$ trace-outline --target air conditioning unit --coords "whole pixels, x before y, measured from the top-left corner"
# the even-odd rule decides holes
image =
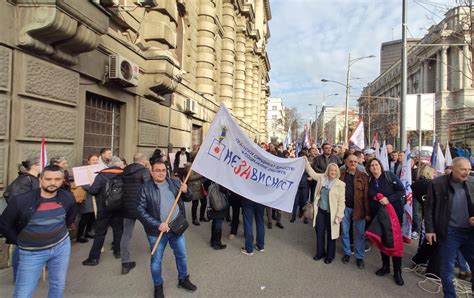
[[[100,0],[100,4],[106,7],[115,7],[120,5],[120,0]]]
[[[116,81],[125,87],[138,86],[139,67],[127,59],[119,55],[109,55],[109,79]]]
[[[197,113],[197,109],[198,105],[196,101],[192,99],[188,98],[187,97],[185,104],[184,113],[191,114],[195,114]]]

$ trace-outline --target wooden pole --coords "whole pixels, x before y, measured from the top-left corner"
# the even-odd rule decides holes
[[[165,223],[168,224],[173,213],[175,208],[176,208],[178,201],[182,193],[182,191],[180,190],[177,195],[170,211],[166,219]],[[154,245],[153,250],[152,248],[151,255],[153,256],[163,235],[163,231],[162,233],[161,230],[157,240]],[[186,184],[189,178],[192,171],[192,168],[190,168],[183,182],[182,183]]]

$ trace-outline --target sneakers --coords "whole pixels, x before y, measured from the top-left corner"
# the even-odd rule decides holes
[[[343,264],[348,264],[350,260],[350,256],[348,255],[344,255],[341,260]]]
[[[262,253],[265,251],[264,248],[261,248],[261,250],[257,244],[254,246],[255,250],[256,250]]]
[[[189,275],[183,280],[179,280],[179,282],[177,286],[178,288],[182,288],[187,291],[189,292],[193,292],[197,290],[197,287],[193,284],[191,283],[189,279]]]
[[[357,259],[356,262],[357,266],[359,269],[363,269],[365,268],[365,264],[363,260],[361,259]]]
[[[241,248],[241,253],[242,253],[248,256],[253,256],[253,252],[248,253],[250,252],[246,252],[248,251],[244,248]]]
[[[468,280],[468,281],[470,280],[472,275],[471,271],[466,271],[468,272],[459,272],[458,278],[462,280]]]
[[[159,285],[155,285],[154,290],[154,298],[164,298],[163,284]]]
[[[413,240],[415,240],[419,239],[419,234],[415,231],[413,232],[412,232],[411,236]]]

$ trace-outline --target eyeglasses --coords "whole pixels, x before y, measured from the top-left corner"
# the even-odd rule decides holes
[[[157,169],[155,170],[152,171],[154,172],[162,173],[166,172],[166,169]]]

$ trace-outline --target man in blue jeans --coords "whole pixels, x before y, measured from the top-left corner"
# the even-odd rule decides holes
[[[358,160],[356,155],[352,154],[347,154],[344,156],[345,168],[341,170],[340,180],[345,181],[345,203],[346,207],[344,211],[344,216],[341,227],[342,227],[341,237],[343,246],[344,254],[341,261],[345,264],[349,263],[351,254],[350,238],[349,233],[350,233],[351,219],[353,222],[353,227],[355,231],[354,235],[356,264],[359,269],[365,268],[364,260],[365,250],[365,223],[369,213],[368,194],[368,175],[358,169]]]
[[[442,283],[444,296],[449,298],[457,296],[453,285],[453,277],[455,261],[458,250],[462,253],[470,267],[474,269],[474,178],[469,176],[471,166],[468,159],[461,157],[456,157],[453,161],[451,174],[438,177],[434,179],[428,189],[427,198],[425,205],[425,225],[427,242],[431,245],[438,240],[438,252],[440,260],[440,276]],[[474,291],[474,278],[471,277],[472,290]]]
[[[40,189],[31,191],[17,196],[8,205],[0,218],[0,233],[6,235],[8,242],[18,245],[19,251],[19,260],[14,297],[32,297],[44,266],[48,265],[49,292],[47,297],[62,297],[64,292],[70,252],[70,242],[68,228],[74,221],[75,215],[75,200],[71,192],[61,189],[64,178],[63,170],[57,166],[48,166],[43,169],[40,176]]]
[[[175,198],[180,190],[182,193],[181,198],[178,202],[177,208],[173,211],[169,222],[171,223],[179,216],[185,216],[185,209],[183,201],[192,201],[192,193],[187,191],[187,185],[177,180],[168,178],[167,175],[167,169],[165,163],[157,160],[152,165],[152,179],[144,183],[139,192],[137,210],[137,217],[143,225],[151,248],[156,244],[160,231],[163,235],[153,256],[150,264],[152,277],[154,284],[154,298],[164,297],[162,273],[162,262],[163,254],[167,244],[169,243],[175,256],[179,282],[177,286],[190,292],[194,292],[198,288],[190,282],[187,270],[186,250],[184,234],[177,235],[170,231],[168,224],[165,221],[172,208]]]
[[[244,228],[245,246],[241,250],[242,253],[248,256],[252,256],[254,247],[253,242],[253,218],[255,218],[256,228],[256,242],[255,249],[260,252],[264,252],[264,239],[265,235],[264,218],[264,214],[265,206],[247,199],[243,198],[242,197],[243,220]]]

